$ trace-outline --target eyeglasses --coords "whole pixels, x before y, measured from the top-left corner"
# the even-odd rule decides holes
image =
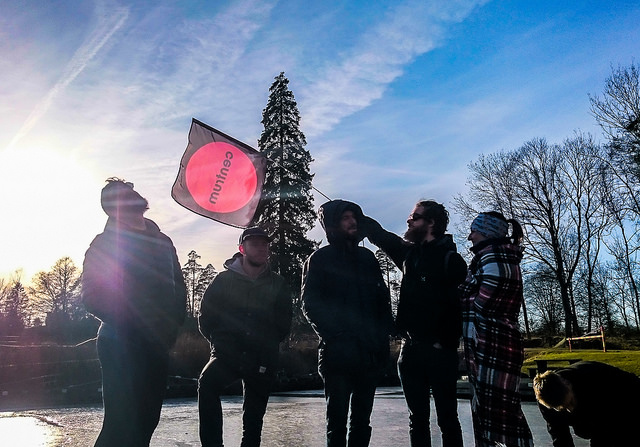
[[[414,213],[410,215],[408,219],[412,221],[415,221],[421,219],[425,219],[426,217],[427,216],[416,213]]]

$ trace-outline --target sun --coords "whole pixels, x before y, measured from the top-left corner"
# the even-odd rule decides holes
[[[19,269],[23,271],[22,283],[28,284],[36,271],[47,270],[61,257],[69,256],[76,262],[81,263],[83,254],[94,236],[104,224],[104,217],[99,206],[99,192],[104,183],[104,179],[100,179],[70,155],[53,150],[31,149],[7,149],[0,153],[0,203],[2,207],[2,217],[0,221],[0,245],[2,252],[0,259],[0,277],[5,277]]]

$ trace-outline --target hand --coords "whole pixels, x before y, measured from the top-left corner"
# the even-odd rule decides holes
[[[358,231],[360,235],[364,238],[369,238],[374,235],[383,230],[382,226],[378,222],[372,218],[368,216],[363,216],[358,223]]]

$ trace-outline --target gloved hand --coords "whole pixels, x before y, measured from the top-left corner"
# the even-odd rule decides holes
[[[374,236],[384,230],[382,226],[378,222],[372,218],[368,216],[363,215],[358,224],[358,231],[360,235],[364,238],[370,238]]]

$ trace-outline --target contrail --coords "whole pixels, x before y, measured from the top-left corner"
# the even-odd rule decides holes
[[[51,89],[46,95],[35,107],[9,144],[6,149],[10,149],[33,128],[42,116],[46,113],[57,96],[62,93],[65,89],[84,69],[111,37],[116,32],[124,25],[129,14],[128,8],[116,8],[113,15],[106,17],[106,8],[102,8],[100,4],[97,5],[97,17],[104,17],[89,37],[75,53],[66,68],[60,79]]]

